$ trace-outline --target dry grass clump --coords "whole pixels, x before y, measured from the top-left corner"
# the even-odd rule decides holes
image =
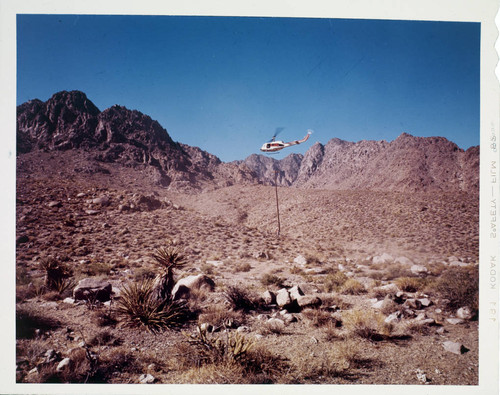
[[[234,270],[233,271],[234,273],[243,272],[249,272],[252,268],[252,266],[247,262],[245,263],[241,263],[235,266]]]
[[[453,267],[445,271],[434,284],[435,290],[439,292],[443,297],[449,301],[447,305],[451,309],[456,309],[461,307],[468,306],[478,312],[479,304],[479,271],[478,267]]]
[[[350,278],[340,287],[340,292],[344,294],[355,295],[360,295],[358,294],[366,293],[366,290],[363,284],[362,284],[358,281],[354,279]]]
[[[259,328],[258,332],[262,335],[280,335],[285,334],[286,330],[284,322],[278,319],[276,320],[271,320],[266,322],[261,326]]]
[[[329,312],[323,310],[317,309],[313,309],[309,308],[305,309],[301,312],[301,315],[309,320],[310,324],[314,327],[323,327],[329,324],[335,325],[337,321],[335,320]]]
[[[232,308],[237,311],[240,310],[247,312],[258,308],[259,304],[256,300],[256,298],[252,297],[247,291],[239,287],[235,286],[230,286],[224,293],[225,298],[229,303]]]
[[[358,309],[346,312],[342,317],[343,326],[347,329],[349,335],[371,340],[379,340],[384,337],[389,336],[392,330],[392,325],[388,324],[384,322],[385,317],[380,313],[372,310]]]
[[[283,287],[284,280],[280,277],[274,274],[270,273],[265,273],[261,278],[260,280],[262,284],[263,285],[267,287],[273,285],[277,286],[279,288]]]
[[[394,283],[398,286],[399,289],[405,292],[416,292],[421,290],[427,285],[429,281],[425,278],[413,277],[401,277],[396,279]]]
[[[294,368],[291,374],[294,383],[324,383],[325,379],[345,376],[349,374],[351,369],[356,368],[362,359],[361,346],[360,342],[352,339],[348,339],[330,344],[326,344],[312,353],[308,350],[302,348],[299,350],[300,354],[293,358],[292,363]]]
[[[272,383],[281,376],[285,367],[283,359],[276,356],[259,346],[255,342],[238,333],[211,334],[199,328],[195,334],[186,335],[187,341],[177,344],[174,353],[174,361],[177,366],[184,370],[176,381],[181,383],[242,384]]]
[[[324,282],[324,288],[325,292],[328,292],[339,291],[339,290],[349,278],[341,271],[336,271],[333,273],[331,273],[326,276]]]
[[[182,326],[188,318],[189,313],[185,303],[168,299],[164,300],[158,299],[155,294],[154,280],[146,280],[138,283],[133,283],[127,286],[122,289],[121,296],[117,303],[116,313],[124,319],[126,325],[138,328],[144,328],[152,332],[157,332],[167,328],[176,328]]]
[[[211,325],[215,328],[220,328],[225,327],[230,328],[234,326],[239,325],[244,322],[244,317],[241,311],[235,311],[229,308],[224,304],[211,304],[203,310],[198,317],[198,322],[200,325],[206,323]]]

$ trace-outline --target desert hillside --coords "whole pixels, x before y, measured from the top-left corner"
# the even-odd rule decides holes
[[[61,92],[45,103],[34,100],[18,107],[18,143],[16,197],[16,380],[25,383],[91,383],[388,384],[478,385],[478,288],[479,200],[477,192],[477,149],[462,151],[449,141],[402,135],[393,142],[344,142],[335,140],[313,145],[303,157],[295,154],[279,162],[255,155],[240,163],[225,163],[203,150],[172,141],[165,129],[146,115],[117,106],[101,112],[80,92]],[[272,187],[274,171],[279,171],[278,188]],[[278,229],[276,192],[279,200],[280,235]]]

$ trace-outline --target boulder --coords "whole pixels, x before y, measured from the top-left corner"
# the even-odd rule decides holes
[[[428,270],[425,266],[421,265],[412,265],[410,269],[413,275],[421,275],[426,274]]]
[[[139,383],[144,384],[151,384],[155,382],[155,377],[150,374],[142,374],[139,378]]]
[[[104,280],[99,280],[91,278],[86,278],[79,281],[78,285],[74,288],[73,293],[73,299],[78,300],[85,300],[94,299],[98,301],[104,302],[110,300],[112,288],[112,285],[108,282]]]
[[[92,201],[92,204],[101,205],[101,206],[105,206],[109,205],[110,201],[109,197],[105,196],[101,196],[103,197],[94,198]]]
[[[307,264],[307,260],[304,256],[300,255],[296,257],[293,262],[298,265],[303,266],[305,266]]]
[[[473,318],[473,314],[470,308],[468,307],[462,307],[457,310],[456,315],[459,318],[465,320],[470,320]]]
[[[265,304],[276,304],[276,295],[272,292],[268,290],[266,290],[262,295],[262,300],[263,300]]]
[[[463,344],[455,342],[449,341],[443,342],[443,346],[446,351],[451,352],[458,355],[464,354],[465,352],[470,351]]]
[[[296,285],[289,289],[288,292],[292,300],[298,300],[301,296],[305,295],[304,294],[300,288],[300,287]]]
[[[322,302],[320,298],[316,296],[310,295],[303,295],[305,296],[300,296],[296,299],[297,303],[301,309],[306,308],[312,308],[321,306]]]
[[[459,324],[464,323],[464,320],[460,318],[449,318],[445,320],[447,321],[447,322],[453,325],[455,325]]]
[[[421,299],[417,299],[417,303],[418,301],[423,308],[428,307],[432,305],[432,301],[430,299],[426,298],[419,298]]]
[[[413,264],[413,263],[409,258],[402,256],[397,258],[396,258],[394,262],[397,263],[407,266],[412,266]]]
[[[276,302],[278,306],[283,307],[289,305],[292,301],[292,300],[289,293],[287,289],[283,288],[277,292],[276,297]]]
[[[69,369],[71,362],[70,358],[65,358],[61,360],[56,368],[57,373],[58,372],[62,371],[66,369]]]
[[[379,256],[375,256],[372,258],[372,262],[375,264],[383,264],[385,263],[394,261],[394,259],[390,254],[384,253],[383,254]]]
[[[174,300],[188,297],[192,290],[205,290],[211,292],[215,289],[215,284],[213,280],[207,276],[202,274],[197,275],[191,275],[179,280],[175,285],[172,291],[172,296]]]

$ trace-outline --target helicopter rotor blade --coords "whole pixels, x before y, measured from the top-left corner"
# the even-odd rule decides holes
[[[279,127],[277,128],[276,128],[275,132],[270,141],[274,141],[274,140],[279,133],[284,130],[284,127]]]

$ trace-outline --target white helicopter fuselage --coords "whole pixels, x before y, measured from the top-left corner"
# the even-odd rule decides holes
[[[309,137],[312,132],[313,131],[309,130],[306,136],[302,139],[289,142],[286,143],[282,141],[275,141],[273,140],[269,142],[263,144],[260,150],[264,152],[275,152],[287,147],[294,145],[300,144],[306,141]]]

